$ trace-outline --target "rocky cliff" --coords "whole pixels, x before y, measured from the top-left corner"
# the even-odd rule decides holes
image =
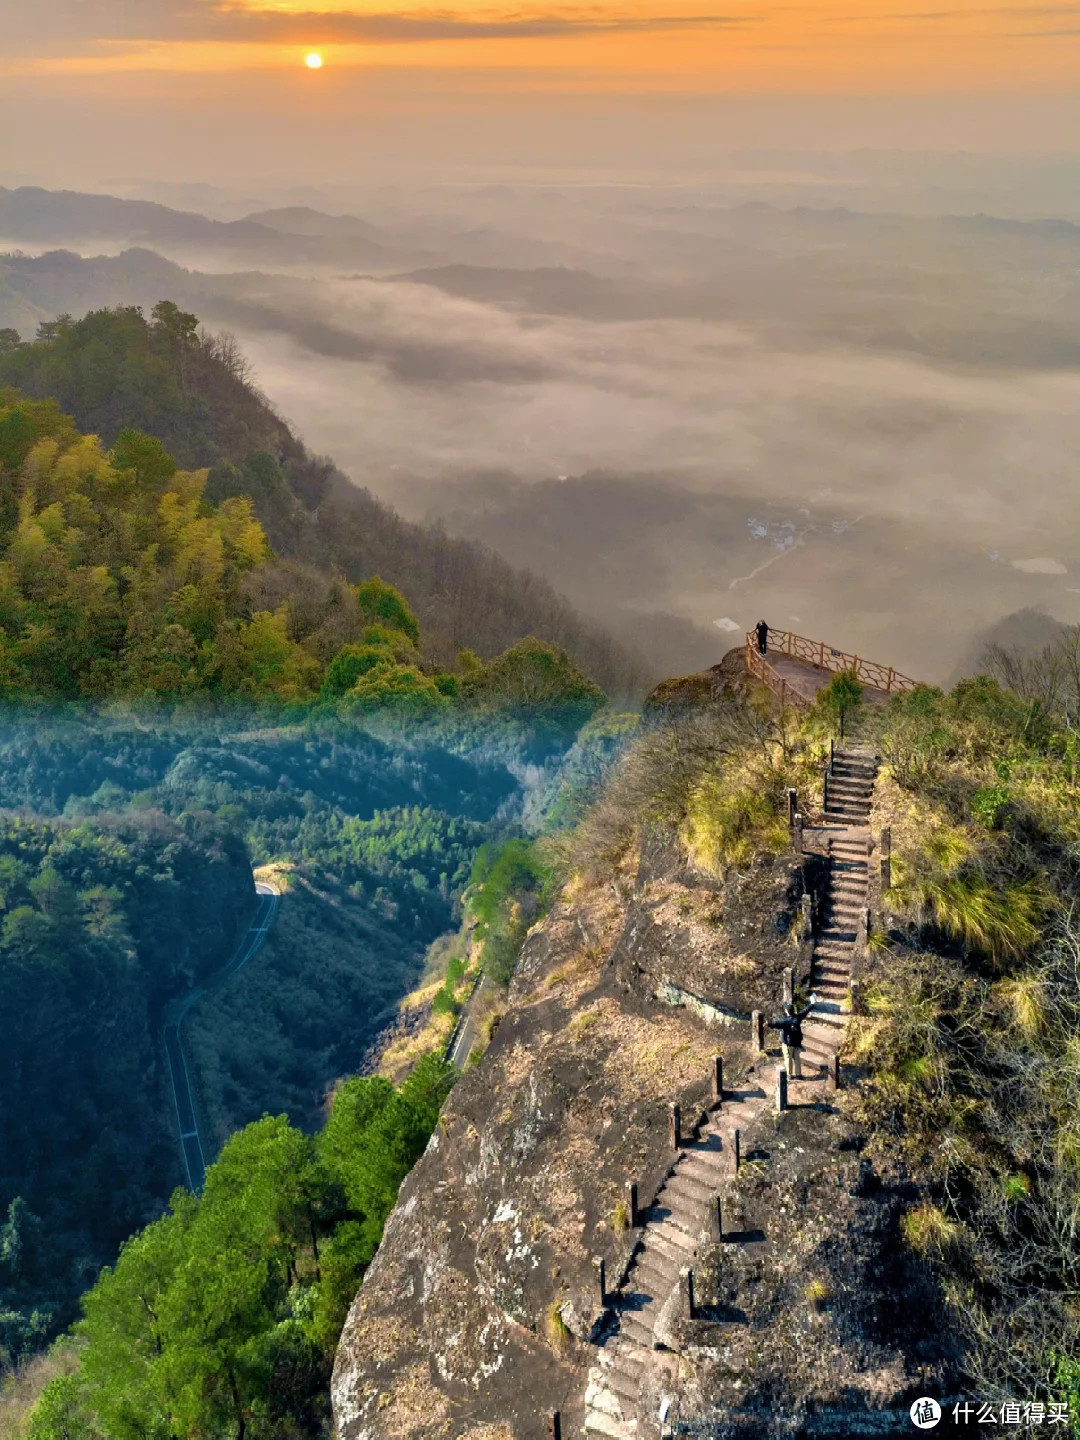
[[[948,1383],[948,1342],[930,1273],[900,1241],[899,1218],[916,1194],[905,1174],[867,1161],[857,1110],[859,1071],[846,1067],[843,1089],[833,1092],[822,1075],[793,1088],[792,1108],[776,1113],[775,1060],[758,1054],[750,1014],[777,1012],[788,966],[802,973],[803,890],[816,886],[814,858],[764,855],[719,880],[690,866],[674,834],[657,828],[603,880],[571,886],[527,939],[503,1019],[479,1065],[469,1067],[451,1096],[429,1148],[406,1182],[341,1339],[332,1386],[340,1440],[404,1440],[408,1437],[541,1440],[558,1410],[562,1436],[756,1435],[895,1434],[911,1397]],[[629,1213],[627,1181],[635,1181],[642,1215],[659,1227],[651,1281],[657,1309],[633,1373],[607,1368],[606,1340],[638,1323],[619,1285],[641,1260],[642,1229]],[[671,1103],[680,1105],[683,1149],[672,1149]],[[723,1055],[723,1103],[712,1092],[716,1054]],[[700,1222],[723,1191],[721,1228]],[[605,1262],[607,1292],[602,1305],[596,1258]],[[694,1300],[687,1297],[686,1269],[693,1269]]]

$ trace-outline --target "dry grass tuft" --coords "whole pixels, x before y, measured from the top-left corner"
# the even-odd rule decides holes
[[[568,1352],[572,1342],[572,1334],[565,1322],[562,1315],[563,1300],[557,1298],[551,1304],[545,1315],[544,1326],[545,1334],[549,1344],[554,1353],[561,1358]]]
[[[949,1219],[942,1209],[926,1201],[909,1211],[901,1219],[901,1230],[908,1244],[921,1255],[941,1257],[958,1248],[962,1240],[962,1227]]]
[[[6,1440],[22,1440],[26,1434],[31,1410],[47,1385],[53,1380],[77,1370],[80,1345],[68,1337],[62,1337],[46,1352],[24,1361],[16,1371],[0,1379],[0,1435]]]

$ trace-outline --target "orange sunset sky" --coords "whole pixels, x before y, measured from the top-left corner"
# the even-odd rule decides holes
[[[1080,106],[1080,4],[988,4],[973,0],[859,0],[858,5],[819,0],[645,0],[577,6],[539,3],[501,6],[465,0],[433,5],[411,0],[88,0],[0,0],[4,39],[0,67],[0,170],[24,176],[36,167],[110,148],[120,165],[145,166],[151,152],[191,173],[200,155],[211,168],[227,153],[245,167],[272,134],[286,155],[299,153],[296,126],[304,130],[310,164],[332,169],[353,117],[401,118],[395,135],[383,135],[386,156],[409,134],[436,153],[451,131],[461,144],[499,149],[492,116],[540,144],[545,114],[554,120],[553,148],[574,143],[567,117],[576,113],[589,134],[608,126],[632,149],[638,137],[631,101],[638,101],[651,117],[642,144],[663,134],[739,144],[863,144],[1075,150]],[[312,126],[328,124],[324,146],[311,154]],[[305,68],[304,56],[316,49],[325,61],[320,70]],[[484,117],[474,132],[461,125],[465,111]]]

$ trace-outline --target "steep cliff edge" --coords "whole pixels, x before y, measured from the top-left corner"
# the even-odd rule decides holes
[[[900,1218],[919,1193],[905,1173],[868,1162],[850,1091],[827,1091],[824,1073],[793,1087],[791,1108],[778,1115],[773,1089],[777,1058],[762,1059],[752,1036],[751,1012],[776,1015],[789,966],[803,979],[802,897],[821,861],[775,845],[721,870],[691,863],[677,826],[649,825],[607,874],[571,884],[526,941],[502,1022],[480,1064],[468,1069],[445,1106],[438,1131],[406,1183],[342,1335],[333,1380],[334,1413],[341,1440],[403,1440],[407,1437],[540,1440],[558,1410],[564,1435],[659,1436],[662,1431],[697,1435],[886,1434],[911,1397],[950,1385],[951,1345],[932,1273],[900,1239]],[[687,1155],[700,1122],[702,1136],[719,1135],[718,1113],[744,1100],[738,1173],[729,1121],[713,1188],[723,1192],[723,1235],[672,1233],[675,1243],[661,1241],[653,1286],[657,1311],[633,1372],[611,1378],[612,1395],[596,1382],[609,1336],[636,1324],[616,1292],[644,1232],[627,1226],[627,1181],[637,1183],[640,1208],[655,1219],[706,1200],[706,1181],[676,1176],[669,1106],[679,1104]],[[718,1112],[711,1089],[716,1054],[723,1054],[725,1101]],[[690,1313],[682,1273],[693,1266],[696,1306]],[[603,1307],[594,1257],[605,1260],[608,1296]]]

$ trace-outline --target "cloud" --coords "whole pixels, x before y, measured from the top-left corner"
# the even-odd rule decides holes
[[[355,9],[281,9],[258,5],[213,4],[203,0],[59,0],[46,11],[26,4],[5,20],[5,48],[11,53],[36,54],[85,53],[88,47],[127,42],[178,42],[295,44],[403,43],[461,39],[529,39],[577,35],[630,34],[743,28],[761,19],[753,14],[643,14],[637,11],[553,8],[526,13],[491,8],[478,15],[457,14],[443,8],[392,10],[376,13]]]
[[[246,40],[259,38],[279,43],[416,42],[447,39],[530,38],[615,33],[629,34],[744,27],[753,22],[748,16],[698,15],[683,16],[620,14],[586,16],[566,13],[541,14],[530,17],[508,16],[504,18],[470,19],[434,12],[406,12],[375,14],[305,12],[285,15],[269,11],[229,12],[227,18],[237,23],[236,31],[228,31],[229,37]]]

